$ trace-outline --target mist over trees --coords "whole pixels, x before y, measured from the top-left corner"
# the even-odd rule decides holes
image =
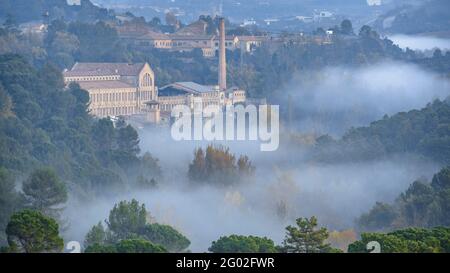
[[[85,252],[113,252],[126,253],[137,252],[142,253],[165,252],[183,252],[189,247],[190,241],[183,235],[172,227],[167,225],[149,222],[150,215],[147,211],[144,205],[133,199],[129,202],[125,201],[120,202],[114,206],[109,215],[108,220],[105,220],[106,229],[101,222],[93,226],[87,234],[84,242]]]
[[[380,242],[383,252],[449,252],[450,199],[450,163],[450,100],[423,101],[424,108],[394,114],[360,127],[351,128],[341,137],[335,138],[328,135],[299,138],[311,139],[306,146],[291,140],[297,136],[289,126],[302,111],[295,109],[281,112],[281,122],[288,125],[282,133],[287,142],[288,153],[263,159],[271,163],[257,165],[259,157],[242,150],[212,144],[199,148],[187,159],[171,155],[183,167],[171,171],[141,144],[141,133],[123,119],[97,118],[88,113],[89,94],[75,83],[65,86],[61,71],[78,62],[149,62],[155,71],[157,86],[179,81],[192,81],[204,84],[217,83],[217,60],[203,57],[201,50],[189,52],[169,52],[157,49],[136,49],[126,45],[112,26],[114,12],[87,4],[80,8],[69,7],[65,0],[37,1],[16,0],[0,2],[0,16],[6,19],[0,29],[0,240],[1,252],[62,252],[64,225],[78,225],[64,222],[62,211],[71,199],[94,206],[104,198],[108,200],[118,197],[132,201],[120,201],[112,207],[107,218],[97,217],[85,234],[83,246],[86,253],[145,253],[188,252],[194,244],[193,232],[202,233],[202,229],[177,230],[184,225],[167,225],[175,220],[157,222],[137,196],[147,198],[145,194],[157,192],[168,182],[188,196],[197,188],[212,186],[213,190],[201,193],[233,205],[224,215],[229,218],[235,210],[254,210],[253,198],[263,192],[262,181],[271,179],[273,169],[287,164],[315,166],[384,160],[395,155],[413,155],[442,168],[429,182],[424,178],[414,182],[392,202],[379,202],[356,220],[356,224],[343,231],[332,231],[321,225],[316,217],[306,213],[286,228],[285,240],[277,241],[267,237],[226,233],[211,242],[208,251],[215,253],[340,253],[349,243],[348,252],[367,252],[366,243],[375,240]],[[366,67],[388,60],[413,64],[447,81],[450,77],[450,53],[437,49],[431,56],[408,49],[403,50],[370,26],[355,27],[350,20],[345,19],[329,29],[320,28],[308,35],[322,42],[309,42],[295,34],[282,33],[283,42],[274,46],[263,45],[251,52],[227,51],[229,86],[238,86],[246,90],[249,98],[267,98],[269,102],[286,106],[285,88],[296,75],[335,66]],[[291,186],[297,182],[287,175],[281,175],[276,183],[268,188],[271,197],[260,203],[273,209],[262,210],[266,218],[273,212],[278,226],[293,220],[288,207],[299,205],[285,196],[298,195]],[[149,25],[162,32],[171,31],[183,24],[172,14],[168,14],[166,26],[157,18],[149,22],[129,14],[133,24]],[[49,23],[47,31],[39,35],[21,33],[19,23],[42,18],[47,9],[52,15],[43,19]],[[408,28],[423,11],[416,11],[396,17],[392,29]],[[202,15],[199,19],[207,22],[206,33],[217,33],[217,18]],[[238,26],[227,34],[253,35],[262,33]],[[252,184],[259,189],[247,200],[241,196],[241,189]],[[436,18],[432,24],[423,24],[423,30],[441,29],[443,18]],[[167,170],[180,177],[166,179]],[[300,192],[309,194],[305,184]],[[449,11],[431,9],[439,14]],[[320,206],[326,206],[318,200],[312,200]],[[251,203],[246,207],[239,207],[244,202]],[[330,173],[330,185],[334,173]],[[201,228],[211,227],[203,223]]]
[[[393,204],[388,204],[377,202],[369,212],[362,215],[357,220],[358,228],[363,231],[386,231],[409,227],[419,227],[430,228],[438,226],[450,226],[450,216],[449,212],[450,202],[450,166],[442,169],[434,175],[431,182],[420,180],[413,182],[405,192],[400,194]]]
[[[369,126],[365,127],[352,128],[340,139],[336,140],[328,135],[324,135],[316,139],[316,147],[313,153],[317,159],[329,162],[347,160],[370,160],[378,158],[382,158],[394,154],[418,154],[439,162],[445,165],[450,163],[450,151],[448,148],[450,139],[449,122],[450,105],[448,100],[444,101],[436,100],[420,110],[413,110],[406,112],[398,113],[390,117],[386,116],[380,120],[372,122]]]
[[[193,181],[200,182],[213,183],[219,185],[231,185],[247,179],[253,174],[254,168],[251,163],[251,162],[247,156],[240,156],[236,163],[236,156],[230,152],[229,149],[223,146],[217,146],[209,145],[204,153],[203,148],[199,148],[194,151],[194,158],[192,162],[189,166],[188,177]]]

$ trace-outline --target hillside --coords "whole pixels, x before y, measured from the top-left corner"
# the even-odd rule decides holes
[[[383,32],[393,33],[414,34],[429,32],[441,32],[450,30],[450,2],[446,0],[433,0],[424,2],[422,5],[403,5],[392,10],[379,17],[374,26],[379,30]]]
[[[442,101],[437,100],[420,110],[414,110],[396,114],[391,117],[386,116],[381,120],[376,121],[372,123],[367,127],[354,128],[350,130],[339,140],[335,140],[328,136],[323,136],[317,139],[317,144],[315,152],[315,156],[323,160],[329,161],[344,160],[368,160],[380,158],[395,154],[416,154],[444,164],[450,164],[450,105],[448,100]]]
[[[75,20],[93,22],[97,20],[104,20],[109,17],[108,10],[100,8],[94,5],[88,0],[81,0],[81,6],[74,6],[68,5],[66,0],[35,0],[31,1],[27,0],[2,0],[0,3],[0,21],[3,21],[9,18],[18,24],[33,21],[42,20],[47,13],[49,20],[64,18],[67,20]]]

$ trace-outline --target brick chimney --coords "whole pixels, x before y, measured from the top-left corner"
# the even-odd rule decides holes
[[[224,18],[220,18],[219,25],[219,78],[219,87],[221,91],[226,90],[227,86],[227,82],[226,57],[225,34],[225,22]]]

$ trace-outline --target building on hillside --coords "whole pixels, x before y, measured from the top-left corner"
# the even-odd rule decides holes
[[[177,32],[172,34],[166,34],[158,32],[147,26],[139,26],[131,24],[123,26],[116,26],[119,37],[128,45],[134,48],[141,49],[156,48],[171,51],[185,52],[200,48],[204,57],[210,58],[215,57],[219,47],[219,35],[207,35],[201,29],[207,26],[200,19],[199,23],[192,24],[189,28],[184,28]],[[255,48],[261,46],[263,42],[268,39],[263,36],[226,36],[225,38],[225,46],[227,50],[233,51],[239,49],[250,52]]]
[[[204,57],[215,57],[214,42],[215,35],[181,35],[173,34],[169,36],[171,40],[171,50],[176,51],[191,51],[195,49],[201,49]]]
[[[160,88],[158,94],[158,101],[160,105],[160,110],[163,115],[168,115],[174,107],[181,104],[189,106],[192,110],[197,103],[201,103],[201,107],[204,108],[208,106],[216,106],[218,110],[225,106],[229,106],[239,104],[245,104],[246,100],[246,93],[244,90],[234,87],[224,90],[220,90],[219,85],[203,85],[192,82],[176,82]]]
[[[228,50],[232,51],[238,48],[239,48],[239,41],[240,41],[238,36],[226,35],[225,38],[225,48]],[[214,39],[214,50],[219,50],[219,43],[220,41],[219,36],[215,36]]]
[[[263,43],[268,41],[268,38],[265,36],[238,36],[237,39],[238,39],[238,43],[237,44],[240,49],[245,52],[251,52],[255,50],[258,47],[262,46]]]
[[[201,101],[202,103],[202,107],[204,108],[208,106],[217,106],[218,109],[224,105],[224,100],[225,98],[223,92],[220,91],[218,86],[210,85],[202,85],[192,82],[177,82],[165,86],[160,88],[159,93],[159,98],[160,108],[161,112],[166,113],[170,113],[175,106],[181,104],[189,106],[191,108],[193,108],[195,103]]]
[[[159,93],[159,100],[161,112],[164,114],[169,114],[175,105],[183,104],[187,105],[191,108],[195,108],[199,106],[203,108],[210,106],[217,107],[218,110],[224,107],[224,106],[245,103],[246,99],[246,93],[245,91],[235,87],[231,88],[227,88],[226,55],[226,47],[225,24],[222,18],[219,25],[219,32],[218,43],[213,45],[218,47],[219,60],[218,73],[218,85],[203,85],[192,82],[177,82],[160,88]]]
[[[178,35],[207,35],[208,33],[208,23],[203,20],[198,20],[194,22],[185,26],[178,30],[175,34]]]
[[[127,24],[129,25],[116,26],[116,29],[120,38],[131,47],[142,49],[155,48],[170,49],[172,41],[168,35],[155,31],[151,28],[147,26],[143,26],[134,24]]]
[[[217,107],[217,111],[228,105],[246,104],[246,92],[236,87],[227,88],[226,57],[226,42],[224,21],[223,18],[220,22],[220,31],[218,47],[219,58],[218,73],[218,85],[204,85],[192,82],[176,82],[165,86],[158,90],[155,85],[155,75],[148,63],[129,64],[125,63],[77,63],[69,70],[63,72],[65,84],[78,83],[84,89],[88,91],[90,99],[89,109],[92,114],[99,117],[128,116],[143,116],[147,122],[158,123],[161,118],[160,114],[169,115],[174,107],[178,105],[185,105],[194,109],[200,106],[204,108],[210,106]],[[187,48],[202,48],[208,46],[215,51],[214,35],[206,39],[198,38],[190,40],[172,39],[172,46],[180,50]]]
[[[64,80],[67,85],[74,82],[78,83],[82,89],[88,91],[90,99],[89,109],[92,114],[99,117],[116,116],[128,116],[146,113],[150,122],[159,122],[159,105],[152,103],[158,100],[157,89],[155,86],[155,75],[148,63],[138,63],[134,64],[122,63],[76,63],[71,69],[63,72]]]
[[[25,34],[42,34],[46,32],[47,32],[48,25],[40,21],[30,21],[32,22],[23,23],[18,26],[20,27],[18,27],[21,32]]]

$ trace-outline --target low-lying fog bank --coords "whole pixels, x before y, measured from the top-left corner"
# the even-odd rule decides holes
[[[413,50],[422,50],[420,51],[430,50],[438,48],[442,50],[450,50],[450,39],[447,39],[429,36],[408,35],[398,34],[387,37],[391,40],[401,48],[404,49],[409,48]]]
[[[235,234],[267,236],[280,244],[284,236],[284,227],[293,222],[295,218],[316,215],[321,223],[332,229],[341,230],[353,227],[354,219],[367,210],[377,201],[391,201],[413,181],[423,176],[430,177],[439,168],[433,164],[405,157],[384,161],[347,164],[322,165],[302,162],[278,163],[289,155],[283,152],[271,153],[259,152],[259,145],[249,146],[237,143],[229,145],[234,153],[250,155],[256,168],[255,179],[231,188],[220,188],[212,186],[193,186],[187,179],[188,164],[192,160],[193,148],[204,145],[200,143],[182,142],[172,141],[168,132],[154,132],[150,131],[141,132],[143,150],[148,150],[160,159],[165,178],[158,189],[149,191],[130,192],[113,198],[101,198],[92,203],[78,203],[73,200],[67,206],[65,214],[72,226],[66,233],[66,239],[83,241],[84,236],[91,226],[108,217],[109,211],[117,201],[135,199],[146,204],[147,209],[158,222],[170,224],[184,233],[192,242],[190,249],[194,251],[206,251],[212,241],[223,235]],[[279,213],[281,205],[284,213]]]
[[[433,73],[426,71],[415,65],[391,61],[357,68],[344,66],[326,68],[319,71],[307,73],[300,73],[293,78],[290,84],[280,92],[280,103],[286,107],[288,100],[287,93],[291,97],[294,116],[293,126],[300,131],[306,133],[341,135],[351,127],[366,126],[371,122],[380,119],[385,115],[392,115],[399,112],[422,108],[428,103],[436,99],[444,99],[450,95],[450,85],[449,81]]]

